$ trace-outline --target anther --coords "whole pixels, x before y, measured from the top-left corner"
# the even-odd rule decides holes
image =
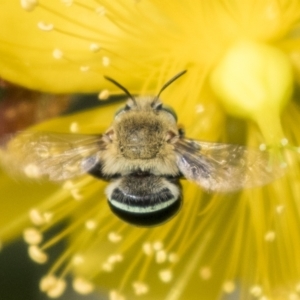
[[[228,294],[231,294],[235,289],[235,283],[232,281],[226,281],[223,285],[223,291]]]
[[[260,297],[262,294],[262,290],[261,286],[257,285],[253,285],[255,286],[251,287],[250,292],[250,294],[254,296],[255,297]]]
[[[165,270],[161,270],[159,273],[159,277],[161,280],[162,281],[166,283],[170,282],[173,278],[173,274],[171,270],[167,269],[163,269]]]
[[[80,294],[86,295],[87,294],[91,293],[94,289],[94,285],[90,282],[85,279],[80,277],[76,277],[73,281],[73,286],[74,290]]]
[[[61,296],[65,290],[66,288],[66,283],[64,280],[60,279],[58,279],[54,277],[54,281],[53,279],[50,279],[51,283],[51,286],[50,284],[46,287],[49,289],[45,290],[44,290],[48,296],[48,297],[53,298],[57,298]]]
[[[105,56],[102,58],[102,64],[104,67],[108,67],[110,64],[110,58]]]
[[[91,230],[93,230],[97,227],[97,223],[93,220],[87,220],[85,223],[85,225],[86,229]]]
[[[212,274],[211,269],[208,267],[202,267],[200,270],[200,276],[203,280],[207,280],[211,278]]]
[[[59,48],[58,50],[57,48],[53,50],[52,55],[55,59],[61,59],[63,57],[63,53]]]
[[[50,23],[46,23],[41,21],[40,23],[39,21],[37,25],[40,30],[45,31],[52,31],[54,29],[54,25]]]
[[[110,97],[110,93],[109,90],[105,89],[101,91],[98,95],[98,99],[101,100],[106,100]]]
[[[42,264],[46,263],[48,259],[48,255],[43,251],[36,245],[31,245],[30,247],[29,245],[28,251],[29,257],[34,261],[40,264]]]
[[[167,255],[165,251],[163,250],[159,250],[158,252],[157,250],[156,257],[156,261],[158,264],[163,263],[166,261],[167,257]]]
[[[43,240],[43,236],[39,230],[35,228],[26,228],[23,233],[23,237],[26,243],[30,244],[31,245],[35,245],[39,244]]]
[[[109,300],[125,300],[126,298],[121,294],[117,291],[115,290],[111,290],[109,293]]]
[[[161,241],[157,241],[153,243],[153,249],[157,251],[162,249],[163,247],[163,243]]]
[[[101,48],[102,47],[98,44],[96,43],[91,43],[89,48],[91,52],[95,52],[94,53],[98,52]]]
[[[174,263],[178,262],[179,260],[179,258],[177,254],[175,253],[170,253],[168,256],[168,258],[169,262]]]
[[[265,241],[271,242],[275,240],[276,234],[274,231],[268,231],[265,235]]]
[[[73,264],[75,265],[79,265],[83,263],[84,263],[85,260],[83,256],[79,254],[75,255],[74,255],[72,259]]]
[[[134,291],[136,295],[142,295],[148,293],[149,289],[148,285],[144,284],[146,283],[135,281],[137,282],[133,282],[132,286],[133,286]]]
[[[70,132],[75,133],[79,131],[79,124],[76,122],[72,122],[69,127],[70,131]]]
[[[113,243],[117,243],[121,241],[122,240],[122,236],[114,232],[110,232],[108,235],[108,240]]]
[[[38,5],[38,1],[36,0],[21,0],[21,6],[24,10],[29,11],[29,12],[34,10],[34,8]]]
[[[44,225],[44,224],[49,222],[52,218],[53,214],[49,212],[41,213],[39,210],[35,209],[31,209],[29,212],[29,217],[31,221],[34,225],[39,226]]]
[[[83,72],[88,72],[90,70],[90,66],[87,65],[83,65],[79,67],[80,71]]]
[[[153,253],[153,248],[151,244],[152,243],[146,242],[148,243],[144,243],[142,247],[143,248],[143,252],[148,256],[152,255]]]

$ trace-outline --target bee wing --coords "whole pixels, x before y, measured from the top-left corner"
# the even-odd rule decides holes
[[[239,145],[216,143],[212,143],[186,139],[181,139],[175,145],[175,151],[177,155],[177,164],[180,171],[186,179],[193,181],[205,189],[211,191],[228,192],[238,190],[244,188],[249,188],[266,184],[279,177],[283,174],[283,170],[279,163],[275,163],[270,152],[251,149]]]
[[[25,175],[26,177],[37,178],[45,177],[52,181],[61,181],[82,175],[87,172],[97,164],[99,160],[101,152],[104,149],[105,145],[101,135],[86,135],[36,132],[21,132],[2,141],[0,145],[0,161],[2,165],[7,171],[13,175]]]

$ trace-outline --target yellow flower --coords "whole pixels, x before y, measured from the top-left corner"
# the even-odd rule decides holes
[[[188,73],[164,92],[163,100],[177,111],[180,123],[185,124],[187,136],[197,139],[240,144],[256,147],[273,149],[287,166],[286,175],[268,186],[226,194],[207,194],[193,183],[183,182],[184,206],[179,215],[163,226],[149,229],[135,228],[122,222],[112,215],[103,196],[105,184],[88,176],[64,183],[63,188],[47,193],[34,185],[19,193],[7,179],[0,181],[6,190],[2,197],[12,198],[10,190],[15,189],[13,198],[16,203],[28,204],[31,224],[24,232],[31,258],[41,264],[48,260],[47,250],[63,239],[69,239],[69,246],[41,281],[41,289],[51,297],[59,297],[65,289],[64,278],[70,273],[74,274],[73,288],[80,293],[89,293],[97,286],[106,289],[111,299],[134,299],[143,294],[143,299],[218,299],[225,294],[237,293],[240,299],[296,299],[300,298],[299,220],[299,191],[300,171],[296,152],[284,149],[298,150],[300,138],[297,122],[300,117],[299,100],[293,90],[299,79],[299,28],[300,1],[283,0],[205,1],[107,1],[103,0],[71,1],[22,0],[2,2],[0,13],[0,75],[9,80],[36,89],[54,92],[79,92],[102,91],[101,96],[116,92],[115,87],[104,82],[103,75],[108,75],[121,83],[133,93],[156,93],[165,81],[186,68]],[[103,132],[108,126],[117,105],[109,106],[55,119],[37,126],[38,130],[89,133]],[[43,241],[43,236],[52,226],[69,219],[69,225],[59,234],[48,240]],[[0,233],[4,240],[10,237],[11,227],[9,223]],[[2,199],[0,206],[11,204]],[[35,199],[43,200],[33,205]]]

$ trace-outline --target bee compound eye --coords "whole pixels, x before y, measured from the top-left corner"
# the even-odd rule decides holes
[[[108,198],[108,203],[111,210],[114,214],[122,220],[133,225],[143,227],[149,227],[161,225],[176,215],[179,211],[182,205],[182,198],[180,194],[176,195],[171,194],[170,191],[163,190],[158,194],[152,195],[148,195],[141,197],[134,195],[129,195],[122,192],[123,191],[116,187]],[[164,198],[166,194],[170,194],[168,198]]]

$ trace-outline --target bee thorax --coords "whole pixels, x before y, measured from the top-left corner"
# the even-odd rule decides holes
[[[160,151],[167,133],[167,129],[162,120],[152,112],[139,112],[138,114],[134,113],[128,113],[128,116],[124,116],[121,120],[114,125],[116,130],[119,152],[124,158],[131,159],[151,159],[156,157]]]
[[[123,156],[128,159],[151,159],[156,157],[159,152],[161,146],[159,143],[151,144],[152,145],[139,143],[137,144],[131,144],[124,146],[120,146],[120,151]]]

